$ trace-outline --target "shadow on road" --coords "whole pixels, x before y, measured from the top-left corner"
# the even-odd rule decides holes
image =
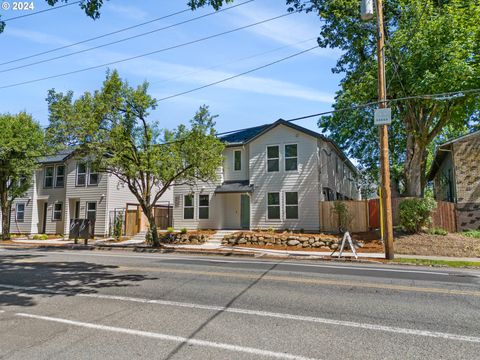
[[[173,358],[181,349],[187,345],[188,341],[192,339],[209,324],[216,318],[222,314],[235,303],[236,300],[238,299],[255,286],[271,271],[273,270],[284,261],[283,259],[280,263],[275,263],[261,274],[255,279],[244,289],[236,295],[225,305],[223,309],[218,311],[211,316],[206,320],[194,331],[188,336],[187,340],[181,343],[170,352],[165,358],[165,360],[169,360]]]
[[[34,295],[42,294],[42,296],[56,296],[60,294],[67,296],[74,296],[78,294],[96,293],[100,288],[135,286],[139,282],[145,280],[156,280],[156,278],[141,275],[129,274],[121,275],[112,273],[119,266],[105,265],[80,261],[58,262],[46,261],[43,255],[16,254],[6,255],[0,255],[0,306],[32,306],[36,304]],[[37,289],[14,289],[1,286],[1,284],[22,287],[33,287]]]

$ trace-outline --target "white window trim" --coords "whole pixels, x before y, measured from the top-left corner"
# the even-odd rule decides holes
[[[87,163],[82,161],[78,161],[76,164],[75,185],[76,184],[77,187],[85,187],[87,183],[88,168],[88,164]],[[78,185],[79,165],[81,164],[85,164],[85,173],[80,173],[85,175],[85,182],[83,185],[79,184]]]
[[[60,164],[55,166],[54,187],[57,188],[63,188],[65,187],[66,171],[66,167],[64,164]],[[63,177],[63,184],[62,186],[58,186],[57,184],[58,172],[58,168],[63,166],[64,170]]]
[[[299,148],[298,143],[285,143],[283,147],[284,153],[284,162],[283,160],[284,168],[285,172],[298,172],[299,170]],[[286,146],[288,146],[289,145],[296,145],[297,149],[297,155],[294,157],[287,157],[286,154]],[[288,159],[294,159],[292,158],[296,158],[297,162],[297,165],[295,170],[287,170],[286,165],[287,158]]]
[[[267,191],[266,194],[267,194],[266,199],[266,216],[267,220],[272,221],[281,222],[282,220],[282,192],[280,191]],[[269,206],[278,206],[279,210],[279,218],[270,218],[268,212],[268,210]],[[277,205],[269,205],[268,203],[268,195],[273,193],[277,193],[279,197],[279,204]]]
[[[242,171],[243,163],[242,159],[243,157],[243,151],[240,149],[237,149],[233,150],[233,171],[238,172]],[[240,154],[240,169],[236,170],[235,167],[235,155],[238,151]]]
[[[210,195],[208,194],[200,194],[196,197],[198,197],[198,220],[209,220],[210,218]],[[200,209],[203,208],[207,208],[208,210],[208,217],[206,218],[200,218]],[[201,206],[200,203],[200,197],[203,196],[207,196],[208,198],[208,206]]]
[[[297,191],[285,191],[283,192],[284,200],[284,220],[288,221],[291,220],[299,220],[300,216],[299,208],[300,210],[299,203],[299,192]],[[287,198],[286,193],[297,193],[297,204],[295,205],[288,205],[286,201],[287,201]],[[287,218],[287,206],[293,207],[296,206],[297,208],[297,218]]]
[[[16,203],[15,210],[15,221],[18,222],[22,222],[22,224],[25,220],[26,203],[22,202],[18,202],[20,203]],[[19,205],[23,205],[23,219],[21,220],[18,219],[18,209]]]
[[[269,173],[277,173],[281,172],[281,145],[279,144],[268,144],[270,145],[266,145],[266,154],[265,152],[266,160],[266,172]],[[278,147],[278,158],[269,158],[268,155],[268,148],[270,147]],[[268,161],[270,160],[278,160],[278,171],[269,171],[268,168]]]
[[[87,182],[86,180],[87,186],[98,186],[100,181],[100,174],[97,172],[92,172],[91,168],[91,164],[88,164],[87,167],[87,174],[88,172],[87,178]],[[96,174],[97,176],[97,182],[96,184],[92,184],[90,181],[90,175],[92,174]]]
[[[63,217],[63,202],[57,202],[53,204],[52,211],[52,221],[62,221]],[[61,205],[60,214],[60,218],[58,219],[55,218],[55,213],[59,211],[56,211],[55,209],[55,205],[56,205],[59,204]]]
[[[44,167],[44,187],[45,189],[49,189],[54,187],[55,179],[55,166],[53,165],[48,165]],[[46,184],[47,176],[47,168],[52,168],[52,177],[51,175],[52,180],[52,184],[51,186],[47,186]]]
[[[194,193],[190,193],[192,194],[183,194],[182,214],[183,220],[195,220],[195,199],[196,197]],[[185,209],[187,208],[193,208],[193,217],[191,218],[185,218]],[[192,196],[192,205],[190,206],[186,206],[185,196],[186,197],[188,196]]]
[[[86,219],[88,219],[88,214],[89,212],[93,212],[94,211],[89,211],[88,206],[88,205],[92,203],[95,204],[95,220],[97,216],[98,206],[98,205],[96,201],[88,201],[86,202],[85,211]]]

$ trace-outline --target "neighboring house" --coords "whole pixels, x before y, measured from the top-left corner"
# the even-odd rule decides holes
[[[284,120],[279,120],[275,123],[251,128],[228,135],[221,138],[225,145],[223,166],[218,172],[218,181],[213,183],[198,183],[193,186],[174,185],[174,205],[173,216],[175,228],[232,229],[303,229],[307,231],[318,231],[320,227],[319,221],[319,202],[323,200],[350,199],[358,199],[357,170],[344,154],[333,142],[322,135]]]
[[[10,224],[11,233],[34,234],[61,234],[68,236],[69,232],[70,220],[76,218],[86,218],[94,220],[94,235],[99,236],[108,235],[111,215],[115,210],[125,209],[127,204],[134,204],[138,202],[127,186],[120,182],[114,175],[103,173],[98,173],[93,170],[88,160],[79,157],[73,149],[61,151],[54,155],[39,159],[39,168],[34,175],[32,185],[24,197],[16,199],[12,205],[12,214]],[[172,195],[171,191],[162,197],[161,201],[172,201]]]
[[[439,201],[446,201],[456,203],[457,217],[457,222],[459,230],[473,229],[480,229],[480,131],[476,131],[443,144],[438,147],[428,177],[428,181],[433,181],[435,198]]]

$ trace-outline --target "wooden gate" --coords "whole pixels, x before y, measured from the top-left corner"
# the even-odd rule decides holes
[[[169,207],[156,207],[155,210],[155,223],[157,227],[157,229],[161,229],[162,230],[166,229],[172,225],[172,221],[173,211],[172,207],[168,206]]]
[[[372,229],[376,229],[380,228],[380,204],[379,199],[371,199],[369,200],[368,201],[369,221],[369,228]]]
[[[438,201],[437,203],[437,207],[432,213],[432,226],[435,227],[444,229],[450,232],[456,232],[457,228],[456,215],[455,204],[450,202]]]
[[[128,209],[128,207],[125,213],[125,232],[127,236],[132,236],[137,234],[140,230],[139,226],[140,224],[140,215],[137,209]]]

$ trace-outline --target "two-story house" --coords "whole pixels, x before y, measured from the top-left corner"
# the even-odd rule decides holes
[[[137,200],[128,188],[113,175],[109,174],[96,172],[88,159],[78,156],[74,149],[69,149],[58,152],[57,154],[39,159],[39,167],[33,178],[32,185],[24,197],[16,199],[13,203],[10,229],[11,233],[32,234],[61,234],[67,237],[70,231],[70,219],[81,218],[88,218],[94,222],[94,235],[101,237],[108,235],[112,219],[111,214],[116,210],[125,209],[127,204],[136,204]],[[162,197],[161,201],[172,201],[172,193],[168,192]]]
[[[274,123],[251,128],[220,137],[225,144],[223,167],[218,171],[218,181],[211,183],[199,182],[193,186],[185,185],[174,185],[174,228],[245,229],[303,229],[307,231],[318,231],[320,227],[319,210],[319,202],[325,200],[348,199],[359,199],[359,190],[357,184],[357,169],[334,143],[323,135],[283,120],[279,120]]]
[[[438,147],[428,176],[428,180],[433,182],[434,188],[435,200],[452,202],[456,204],[457,222],[459,230],[480,229],[480,130],[467,135],[454,139],[443,144]]]

